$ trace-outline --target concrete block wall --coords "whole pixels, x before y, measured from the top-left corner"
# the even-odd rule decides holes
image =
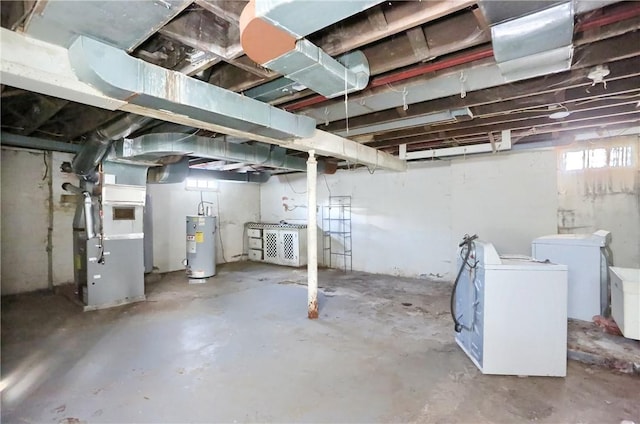
[[[476,233],[495,244],[499,252],[529,254],[531,240],[538,236],[557,233],[588,233],[601,228],[612,232],[614,260],[620,266],[640,268],[640,146],[637,137],[630,142],[635,146],[636,157],[633,168],[592,170],[580,173],[564,173],[558,167],[561,150],[527,151],[458,158],[448,161],[412,163],[406,173],[362,169],[340,171],[334,175],[318,176],[318,223],[322,224],[322,206],[327,204],[330,195],[352,195],[353,269],[392,275],[451,279],[455,272],[455,252],[458,241],[466,233]],[[2,295],[48,288],[47,234],[49,219],[49,178],[52,185],[53,226],[52,275],[54,285],[73,282],[72,234],[71,228],[75,205],[60,187],[64,181],[76,182],[75,177],[58,171],[62,162],[71,160],[73,155],[53,152],[50,157],[41,152],[3,147],[1,174],[2,215],[1,239],[2,259]],[[250,221],[277,222],[307,222],[305,174],[293,174],[273,178],[264,185],[220,182],[218,192],[203,191],[203,200],[213,203],[222,237],[216,239],[217,263],[242,260],[244,251],[244,223]],[[185,249],[184,216],[196,213],[201,192],[186,190],[184,184],[149,185],[148,191],[152,199],[154,235],[154,265],[162,272],[181,270]],[[322,236],[318,246],[322,253]]]
[[[6,147],[2,147],[1,186],[2,205],[1,224],[1,294],[6,295],[49,288],[47,243],[49,222],[49,203],[51,197],[53,217],[52,238],[52,276],[54,285],[73,282],[73,256],[72,223],[75,210],[75,198],[62,190],[61,185],[65,180],[77,185],[77,177],[59,172],[61,163],[72,159],[73,155],[55,152],[49,153]],[[185,184],[149,185],[148,192],[152,196],[154,236],[154,264],[161,272],[165,272],[183,269],[182,260],[185,256],[185,215],[197,213],[197,205],[200,200],[200,191],[185,190]],[[219,236],[216,240],[217,263],[241,260],[244,247],[244,222],[259,220],[259,186],[255,184],[220,182],[218,192],[203,192],[203,200],[214,203],[214,214],[220,213],[219,227],[221,232],[225,258]],[[52,186],[52,197],[49,193],[50,178]]]
[[[73,281],[72,222],[76,204],[65,202],[61,186],[64,181],[75,182],[75,177],[60,172],[60,163],[71,160],[73,155],[55,152],[50,153],[21,149],[2,147],[1,154],[1,193],[2,199],[1,238],[1,293],[4,295],[49,288],[48,273],[49,260],[47,251],[50,201],[52,201],[53,224],[52,231],[52,283],[56,285]],[[53,195],[50,199],[49,184],[51,180]]]

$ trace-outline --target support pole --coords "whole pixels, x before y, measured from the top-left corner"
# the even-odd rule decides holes
[[[316,213],[317,197],[316,193],[317,183],[317,163],[314,150],[310,150],[307,162],[307,204],[308,208],[307,231],[307,248],[308,262],[307,266],[308,276],[308,319],[318,319],[318,311],[317,290],[318,286],[317,267],[317,217]]]

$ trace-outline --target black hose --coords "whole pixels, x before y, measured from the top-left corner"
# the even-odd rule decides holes
[[[472,249],[473,240],[477,239],[477,235],[469,236],[468,234],[463,237],[463,241],[459,245],[460,249],[461,248],[466,245],[466,252],[456,277],[451,294],[450,301],[450,309],[452,318],[454,322],[454,329],[456,333],[460,333],[462,331],[463,327],[461,323],[458,320],[455,313],[455,300],[456,292],[459,280],[464,269],[468,262],[469,257]]]

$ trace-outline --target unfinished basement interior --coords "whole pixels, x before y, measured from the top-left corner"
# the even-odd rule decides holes
[[[1,208],[1,421],[8,423],[516,423],[523,422],[640,424],[640,2],[608,0],[248,0],[22,0],[0,2]]]

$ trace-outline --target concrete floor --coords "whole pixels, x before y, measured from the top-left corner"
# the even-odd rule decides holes
[[[326,270],[319,272],[322,289],[320,320],[310,322],[306,317],[305,271],[259,264],[243,263],[220,267],[218,276],[205,285],[188,285],[182,272],[170,274],[147,286],[148,301],[118,308],[85,313],[61,295],[31,294],[2,299],[2,421],[8,423],[157,422],[477,422],[619,423],[623,420],[640,421],[640,378],[570,361],[567,378],[524,378],[481,375],[453,341],[448,305],[449,285],[420,280]]]

